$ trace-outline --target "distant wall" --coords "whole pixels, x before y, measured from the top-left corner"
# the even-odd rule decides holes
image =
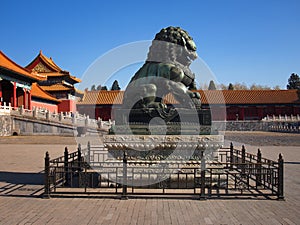
[[[58,112],[76,112],[76,101],[74,100],[68,99],[64,99],[60,101],[62,102],[58,104]]]
[[[58,112],[58,106],[55,104],[46,103],[34,101],[32,101],[31,103],[32,109],[33,107],[40,108],[45,108],[51,112]]]

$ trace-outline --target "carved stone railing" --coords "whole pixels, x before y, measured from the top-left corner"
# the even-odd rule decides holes
[[[292,121],[300,121],[300,115],[298,114],[296,115],[286,115],[282,116],[282,115],[277,116],[273,115],[269,116],[271,115],[268,115],[264,118],[261,120],[266,121],[289,121],[287,122]]]
[[[32,111],[24,108],[23,106],[19,107],[12,107],[10,103],[8,106],[5,104],[0,107],[0,115],[9,115],[13,116],[43,120],[49,121],[50,122],[54,122],[66,124],[73,125],[77,127],[87,127],[97,129],[97,128],[104,129],[109,129],[111,125],[115,122],[110,120],[108,121],[104,121],[100,118],[96,119],[92,119],[87,115],[82,115],[77,112],[73,113],[74,112],[62,112],[58,113],[52,112],[46,109],[38,107],[33,107]]]

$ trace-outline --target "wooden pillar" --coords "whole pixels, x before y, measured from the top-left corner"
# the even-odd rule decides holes
[[[0,81],[0,107],[2,104],[2,83]]]
[[[260,120],[263,118],[263,108],[261,107],[257,107],[257,113]]]
[[[28,95],[28,109],[31,110],[32,110],[31,101],[31,90],[29,90],[27,97]]]
[[[244,115],[245,108],[243,107],[239,107],[239,113],[240,111],[239,115],[240,113],[239,118],[240,120],[244,120],[245,116]]]
[[[27,109],[28,106],[27,101],[27,89],[23,89],[23,103],[24,109]]]
[[[297,109],[299,108],[294,105],[292,107],[294,117],[295,116],[300,113],[299,112]],[[1,90],[1,85],[0,87],[0,92]]]
[[[17,97],[16,99],[17,92],[16,94],[17,90],[16,82],[14,82],[13,85],[13,96],[12,103],[12,107],[17,107]]]

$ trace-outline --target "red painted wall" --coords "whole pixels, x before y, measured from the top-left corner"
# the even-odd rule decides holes
[[[45,108],[51,112],[56,112],[57,114],[58,110],[58,106],[56,104],[44,103],[41,102],[31,101],[31,107],[36,107]]]
[[[295,116],[298,114],[300,115],[300,106],[296,105],[290,106],[292,105],[260,105],[256,106],[254,105],[250,106],[230,105],[226,106],[226,113],[224,107],[222,107],[211,105],[212,117],[213,121],[219,121],[228,120],[260,120],[267,116],[267,115],[271,116],[273,115],[277,116],[282,115],[282,116],[286,115],[290,116],[291,114]],[[100,117],[104,120],[113,119],[112,116],[113,115],[111,105],[78,105],[77,109],[80,114],[85,114],[90,116],[90,118],[96,118]],[[208,108],[208,106],[204,106],[203,108]]]
[[[74,100],[64,99],[66,100],[61,100],[61,103],[58,104],[58,112],[76,112],[76,101]]]

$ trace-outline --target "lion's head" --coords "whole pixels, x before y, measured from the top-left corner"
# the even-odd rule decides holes
[[[184,66],[189,66],[191,62],[197,58],[196,46],[193,40],[186,31],[179,27],[175,27],[169,26],[171,27],[164,28],[158,33],[156,35],[154,40],[153,40],[149,50],[148,57],[147,61],[158,62],[179,63]]]

